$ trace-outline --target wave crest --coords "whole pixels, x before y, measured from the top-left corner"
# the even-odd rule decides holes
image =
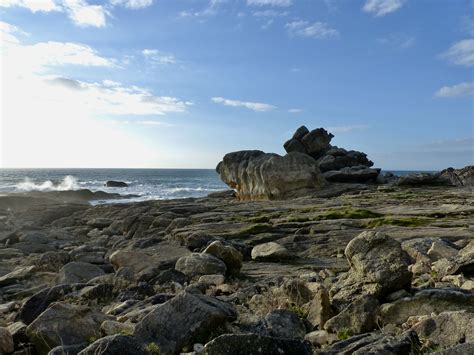
[[[45,181],[41,184],[37,184],[29,178],[25,178],[23,182],[16,184],[15,187],[17,190],[26,192],[31,191],[58,191],[75,190],[80,188],[77,180],[74,176],[68,175],[59,183],[55,184],[50,180]]]

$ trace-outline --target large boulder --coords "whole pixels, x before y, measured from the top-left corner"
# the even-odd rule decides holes
[[[442,289],[426,289],[418,292],[413,297],[406,297],[399,299],[394,302],[381,305],[380,310],[380,320],[385,324],[391,323],[394,324],[402,324],[411,316],[416,316],[429,315],[432,313],[440,313],[446,311],[460,311],[464,310],[468,312],[474,312],[474,293],[462,290]]]
[[[260,151],[241,151],[227,154],[218,165],[216,169],[223,181],[232,188],[236,190],[236,195],[239,200],[256,200],[279,199],[293,196],[301,194],[310,189],[320,189],[323,185],[323,180],[320,174],[318,166],[315,160],[309,156],[305,154],[297,152],[292,152],[282,157],[276,154],[265,153]]]
[[[146,350],[145,346],[132,337],[127,335],[118,334],[104,337],[94,342],[90,345],[78,353],[78,355],[98,355],[96,354],[105,355],[131,354],[138,355],[148,355],[151,353]]]
[[[284,148],[288,153],[293,152],[300,152],[308,154],[315,158],[317,158],[324,154],[331,147],[330,144],[331,139],[334,137],[332,134],[327,132],[324,128],[320,128],[309,131],[305,126],[301,126],[295,133],[291,139],[284,144]]]
[[[303,339],[306,333],[306,328],[305,324],[294,312],[284,309],[278,309],[273,311],[266,315],[262,323],[263,330],[265,335],[269,335],[278,338],[298,338]]]
[[[149,313],[135,326],[134,337],[144,343],[148,343],[155,342],[162,354],[173,354],[178,352],[185,346],[204,340],[208,337],[210,333],[216,332],[218,328],[224,325],[226,321],[232,321],[236,319],[236,312],[233,306],[217,299],[212,297],[201,295],[185,293],[181,293]]]
[[[110,180],[104,184],[104,186],[109,187],[127,187],[130,186],[126,183],[122,181],[118,181]]]
[[[227,268],[227,272],[231,275],[238,275],[242,266],[243,257],[241,252],[231,245],[225,245],[219,241],[215,241],[210,244],[207,247],[204,251],[204,253],[210,254],[220,259],[225,263]]]
[[[460,169],[449,168],[445,169],[440,172],[440,178],[450,181],[451,184],[455,186],[474,186],[474,165],[470,165]]]
[[[357,166],[345,167],[338,170],[333,170],[327,171],[322,174],[325,179],[331,182],[338,182],[347,183],[349,182],[360,183],[372,181],[376,181],[377,178],[380,172],[380,169],[373,169],[362,165]]]
[[[89,263],[79,262],[70,262],[62,267],[58,274],[57,281],[58,284],[68,284],[86,282],[94,278],[106,274],[100,267]]]
[[[91,339],[101,337],[100,324],[107,319],[105,315],[101,313],[84,306],[78,306],[60,302],[53,304],[39,316],[28,326],[26,331],[29,338],[35,345],[40,354],[45,354],[54,347],[61,345],[71,345],[75,344],[86,343]]]
[[[225,275],[227,271],[226,264],[220,259],[210,254],[204,253],[194,253],[187,256],[183,256],[176,262],[175,269],[181,272],[191,278],[197,276],[216,274],[220,274]]]
[[[365,231],[349,242],[345,250],[345,254],[350,266],[350,270],[339,280],[333,286],[330,291],[332,302],[336,307],[342,309],[354,300],[359,294],[368,294],[380,299],[392,292],[406,288],[411,288],[412,273],[407,269],[410,264],[410,258],[401,247],[400,243],[381,232]]]

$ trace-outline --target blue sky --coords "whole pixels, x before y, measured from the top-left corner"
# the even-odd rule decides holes
[[[325,127],[335,134],[332,144],[366,152],[378,167],[386,169],[440,169],[450,166],[461,167],[474,162],[473,83],[474,49],[474,1],[466,0],[116,0],[107,1],[65,0],[5,0],[0,3],[2,71],[2,121],[1,167],[166,167],[213,168],[226,152],[244,149],[256,149],[283,154],[283,142],[303,123],[309,128]]]

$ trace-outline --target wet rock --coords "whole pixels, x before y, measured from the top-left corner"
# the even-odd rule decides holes
[[[100,329],[100,325],[105,319],[105,315],[101,313],[84,306],[76,306],[61,302],[58,302],[53,304],[32,322],[27,328],[27,334],[38,350],[42,353],[46,353],[56,346],[63,345],[72,345],[87,342],[92,338],[98,338],[101,336]]]
[[[145,343],[155,342],[163,354],[175,353],[181,350],[184,346],[189,345],[215,331],[227,321],[232,321],[236,319],[236,313],[233,306],[208,296],[185,293],[181,293],[154,310],[142,319],[135,327],[134,337]]]
[[[294,256],[284,247],[284,246],[275,242],[270,242],[266,243],[257,245],[253,248],[251,252],[251,256],[253,260],[262,261],[278,261],[290,259]]]
[[[266,315],[263,321],[262,325],[265,331],[266,335],[272,336],[278,338],[298,338],[303,339],[306,333],[306,328],[304,323],[295,313],[285,309],[279,309],[273,311]]]
[[[453,346],[462,343],[474,343],[474,313],[470,313],[461,311],[459,312],[444,312],[436,316],[429,317],[412,327],[412,330],[416,331],[419,337],[430,339],[435,344],[445,347]]]
[[[385,324],[389,323],[398,324],[404,323],[410,316],[429,315],[434,312],[439,313],[446,311],[457,311],[464,310],[468,312],[474,312],[474,294],[466,291],[447,289],[426,289],[418,292],[412,297],[402,298],[392,303],[382,304],[380,308],[380,313],[381,321]]]
[[[204,350],[206,355],[258,355],[267,354],[306,355],[312,355],[312,348],[310,343],[306,341],[298,339],[290,339],[278,338],[253,334],[224,334],[214,339],[205,345]]]
[[[120,181],[118,181],[110,180],[105,183],[104,186],[109,187],[128,187],[128,184],[124,182]]]
[[[220,259],[225,263],[227,268],[227,272],[231,275],[238,275],[242,266],[242,262],[243,258],[242,253],[237,250],[236,248],[231,245],[225,245],[219,241],[215,241],[210,244],[207,247],[204,251],[204,253],[210,254]]]
[[[132,354],[137,355],[150,355],[150,352],[146,350],[145,345],[139,342],[132,336],[122,335],[115,335],[107,336],[97,340],[87,347],[78,353],[78,355],[95,355],[99,354],[104,355]]]
[[[355,298],[358,294],[368,294],[380,299],[391,292],[411,287],[412,274],[408,269],[410,262],[408,255],[401,248],[400,243],[381,232],[366,231],[350,241],[346,247],[345,254],[350,266],[349,272],[345,275],[331,288],[330,293],[332,300],[332,304],[341,309]]]
[[[225,155],[222,162],[217,166],[217,170],[223,180],[227,185],[236,190],[237,198],[241,200],[257,200],[280,199],[303,192],[309,189],[321,189],[324,183],[319,171],[316,161],[306,154],[295,152],[289,153],[283,157],[276,154],[266,154],[260,151],[240,151]]]
[[[327,321],[324,326],[324,329],[331,332],[336,333],[344,329],[348,330],[353,334],[359,334],[371,331],[376,327],[377,314],[379,303],[373,296],[368,295],[364,295],[358,297],[337,315]]]
[[[58,274],[57,281],[58,284],[66,284],[79,283],[86,282],[98,276],[104,275],[105,273],[102,269],[95,265],[87,263],[79,262],[70,262],[62,267]]]
[[[227,268],[224,262],[210,254],[193,253],[191,255],[182,257],[176,262],[175,269],[181,272],[190,277],[214,274],[219,274],[226,275]]]

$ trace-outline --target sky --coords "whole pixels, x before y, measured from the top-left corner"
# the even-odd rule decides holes
[[[474,163],[474,1],[470,0],[70,0],[1,0],[0,4],[1,72],[0,167],[50,167],[214,168],[226,153],[248,148],[284,154],[283,144],[301,124],[311,128],[325,127],[336,136],[331,144],[364,152],[382,169],[407,170],[439,170],[449,166],[460,167]]]

